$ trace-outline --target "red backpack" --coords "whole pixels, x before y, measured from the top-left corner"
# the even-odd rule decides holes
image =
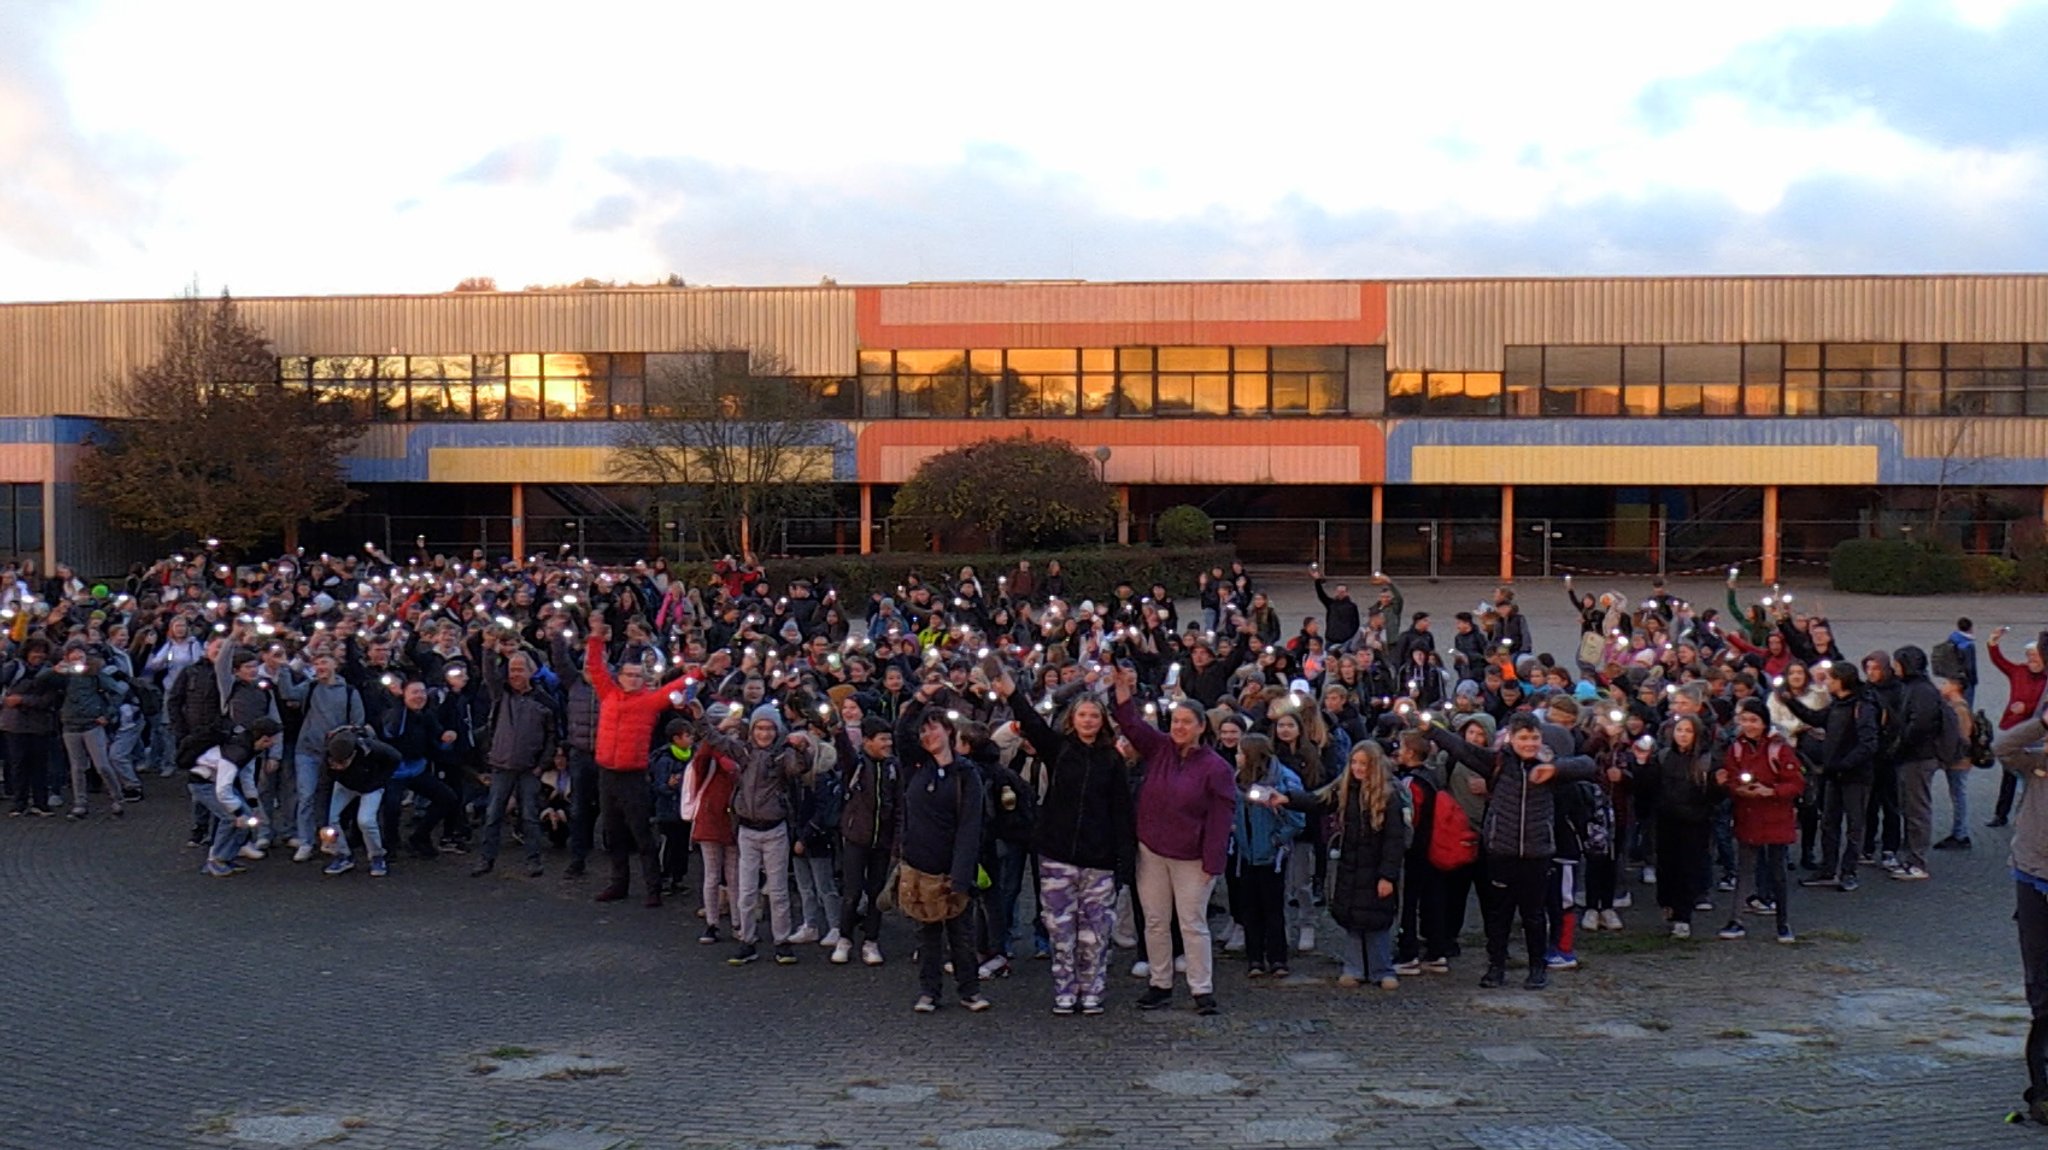
[[[1431,828],[1427,856],[1431,866],[1440,871],[1453,871],[1470,865],[1478,861],[1480,841],[1461,805],[1446,791],[1437,791],[1429,813]]]

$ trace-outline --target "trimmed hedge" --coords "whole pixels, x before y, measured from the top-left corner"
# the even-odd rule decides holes
[[[1198,575],[1214,567],[1227,567],[1235,558],[1234,547],[1214,545],[1200,548],[1139,546],[1092,548],[1005,555],[917,553],[803,557],[767,560],[765,575],[775,588],[799,577],[837,588],[842,600],[857,610],[871,592],[890,595],[915,572],[928,583],[957,574],[961,566],[972,566],[988,592],[994,593],[996,577],[1014,570],[1020,558],[1031,560],[1034,575],[1042,580],[1048,560],[1059,560],[1071,600],[1108,598],[1119,580],[1129,580],[1142,594],[1156,581],[1178,598],[1196,594]],[[694,586],[709,577],[709,565],[693,564],[679,568]]]
[[[1215,545],[1215,531],[1213,519],[1200,508],[1189,505],[1177,505],[1167,509],[1159,515],[1156,524],[1156,533],[1160,543],[1168,547],[1206,547]]]
[[[1920,541],[1897,539],[1851,539],[1838,544],[1830,555],[1830,575],[1834,589],[1847,592],[1888,595],[1923,595],[1966,589],[1964,556],[1954,551]]]

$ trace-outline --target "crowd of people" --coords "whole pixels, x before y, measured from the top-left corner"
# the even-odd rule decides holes
[[[1778,588],[1744,603],[1731,570],[1725,611],[1681,601],[1658,582],[1645,597],[1564,587],[1581,628],[1542,651],[1509,586],[1440,626],[1379,574],[1365,600],[1311,571],[1323,612],[1291,630],[1242,566],[1206,573],[1187,608],[1158,584],[1071,595],[1056,563],[983,577],[968,567],[843,603],[837,589],[799,579],[774,588],[751,561],[724,560],[695,584],[656,561],[603,569],[569,553],[496,563],[426,552],[395,558],[367,545],[363,552],[233,564],[209,548],[90,585],[68,569],[0,571],[0,720],[11,814],[88,820],[97,800],[114,819],[166,780],[183,787],[202,874],[227,879],[265,858],[390,877],[399,858],[465,854],[470,875],[493,874],[510,833],[531,878],[562,853],[574,879],[603,851],[597,900],[694,898],[703,945],[729,945],[729,964],[792,963],[813,943],[830,963],[882,966],[885,915],[913,921],[919,1013],[940,1008],[949,974],[959,1006],[988,1010],[983,988],[1025,954],[1049,960],[1055,1014],[1102,1014],[1114,952],[1135,953],[1139,1009],[1169,1007],[1181,982],[1199,1013],[1216,1013],[1216,959],[1239,955],[1252,979],[1287,978],[1304,952],[1334,954],[1347,989],[1452,971],[1475,893],[1485,935],[1481,986],[1505,984],[1517,920],[1528,989],[1577,966],[1578,932],[1654,929],[1689,938],[1697,915],[1724,941],[1762,930],[1791,943],[1793,888],[1854,892],[1874,866],[1900,882],[1928,879],[1935,851],[1971,849],[1965,773],[2001,757],[2009,770],[1993,823],[2019,820],[2014,862],[2030,971],[2048,966],[2048,812],[2012,787],[2042,773],[2044,658],[2037,639],[2012,658],[1998,630],[1985,645],[2010,697],[1995,725],[1974,709],[1979,649],[1967,618],[1940,644],[1847,656],[1828,624]],[[1949,834],[1935,842],[1935,794],[1951,796]],[[2029,996],[2048,1017],[2048,973],[2029,976]],[[2048,1066],[2048,1028],[2029,1057]]]

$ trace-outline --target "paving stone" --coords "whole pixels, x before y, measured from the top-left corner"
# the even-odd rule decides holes
[[[1310,1118],[1283,1118],[1252,1121],[1244,1127],[1243,1136],[1246,1141],[1264,1143],[1279,1143],[1291,1145],[1318,1145],[1332,1141],[1341,1131],[1341,1127],[1329,1121]]]
[[[1145,1085],[1167,1094],[1190,1097],[1231,1094],[1244,1088],[1246,1084],[1232,1075],[1216,1072],[1190,1071],[1167,1071],[1150,1076],[1144,1080]]]
[[[1922,989],[1902,987],[1884,987],[1834,995],[1835,1013],[1842,1024],[1867,1028],[1890,1028],[1908,1024],[1946,1001],[1944,995]]]
[[[262,1145],[285,1147],[309,1146],[345,1135],[348,1131],[340,1118],[323,1115],[257,1115],[231,1119],[227,1124],[227,1134],[237,1141]]]
[[[1594,1023],[1581,1028],[1581,1032],[1589,1036],[1620,1040],[1634,1040],[1655,1037],[1659,1032],[1636,1023],[1616,1020]]]
[[[568,1081],[600,1077],[623,1075],[626,1068],[618,1062],[584,1055],[542,1054],[527,1057],[479,1059],[472,1070],[477,1076],[500,1082]]]
[[[1852,1055],[1837,1058],[1836,1066],[1842,1072],[1869,1082],[1890,1082],[1925,1076],[1946,1066],[1941,1060],[1925,1055],[1893,1054]]]
[[[1963,1056],[2005,1059],[2019,1059],[2024,1057],[2025,1040],[2023,1035],[2001,1035],[1985,1033],[1979,1033],[1960,1038],[1938,1041],[1935,1046],[1946,1052]]]
[[[1305,1069],[1346,1069],[1354,1064],[1353,1056],[1337,1051],[1310,1050],[1289,1052],[1286,1056],[1287,1061],[1293,1065]]]
[[[1371,1096],[1391,1106],[1413,1109],[1438,1109],[1462,1105],[1471,1101],[1466,1095],[1448,1091],[1429,1089],[1385,1089],[1372,1092]]]
[[[1536,1047],[1527,1045],[1476,1046],[1471,1053],[1493,1065],[1520,1065],[1553,1061],[1551,1056]]]
[[[1051,1150],[1064,1142],[1060,1136],[1049,1132],[1022,1128],[992,1127],[960,1131],[939,1136],[937,1140],[940,1150]]]
[[[886,1105],[907,1105],[926,1101],[938,1093],[936,1088],[909,1084],[890,1084],[886,1085],[855,1085],[847,1088],[846,1093],[849,1099],[856,1102]]]
[[[1628,1150],[1625,1144],[1595,1128],[1582,1126],[1518,1126],[1514,1127],[1487,1127],[1466,1131],[1464,1136],[1481,1150]]]
[[[523,1150],[619,1150],[631,1140],[616,1134],[592,1128],[550,1130],[530,1137],[515,1144]]]

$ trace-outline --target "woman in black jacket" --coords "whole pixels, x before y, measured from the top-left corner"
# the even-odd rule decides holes
[[[1354,987],[1369,980],[1390,991],[1399,985],[1394,973],[1393,930],[1400,907],[1398,890],[1409,833],[1393,778],[1379,743],[1369,741],[1353,748],[1346,769],[1322,789],[1279,796],[1272,803],[1307,813],[1312,824],[1332,814],[1337,824],[1329,842],[1331,858],[1329,912],[1348,935],[1339,986]]]
[[[1004,673],[994,687],[1010,703],[1023,739],[1049,768],[1032,843],[1040,862],[1039,900],[1050,939],[1055,1014],[1102,1014],[1107,972],[1109,940],[1114,921],[1115,875],[1135,849],[1135,814],[1128,773],[1105,707],[1094,696],[1084,696],[1069,704],[1056,732],[1037,710],[1017,699],[1015,681]]]
[[[1712,781],[1714,755],[1702,723],[1696,716],[1683,716],[1673,721],[1671,746],[1635,778],[1657,822],[1657,887],[1659,904],[1668,910],[1673,938],[1688,938],[1696,903],[1708,888],[1708,841],[1722,794]]]

